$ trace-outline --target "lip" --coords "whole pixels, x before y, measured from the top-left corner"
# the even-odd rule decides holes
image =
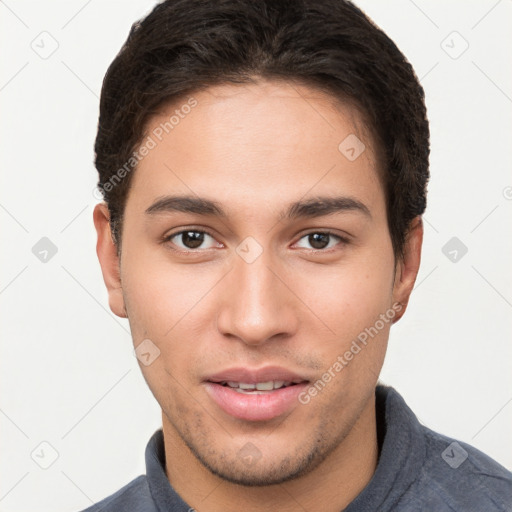
[[[292,381],[299,382],[308,381],[308,379],[303,376],[282,367],[274,366],[269,366],[258,369],[253,369],[241,367],[235,368],[230,368],[209,376],[205,378],[205,381],[214,382],[225,382],[230,381],[254,384],[260,382],[265,382],[273,380]]]
[[[205,379],[204,383],[206,391],[212,400],[226,413],[235,418],[248,421],[267,421],[283,415],[299,403],[298,396],[308,386],[309,380],[298,374],[281,367],[273,366],[259,369],[239,368],[230,368],[210,376]],[[279,381],[277,380],[295,382],[295,384],[272,391],[256,393],[241,393],[227,386],[222,386],[222,382],[230,381],[253,384],[260,382]]]

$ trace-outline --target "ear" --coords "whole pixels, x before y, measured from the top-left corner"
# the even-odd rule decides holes
[[[122,318],[127,318],[122,289],[120,274],[120,264],[117,252],[117,247],[112,238],[110,223],[110,216],[107,205],[104,202],[96,205],[93,214],[94,223],[97,234],[97,241],[96,250],[102,272],[103,277],[109,296],[109,306],[113,313]]]
[[[397,263],[393,288],[393,304],[400,303],[402,307],[400,311],[395,317],[393,323],[399,320],[404,314],[408,304],[409,298],[414,286],[419,269],[421,258],[421,251],[423,239],[423,225],[421,216],[417,216],[411,222],[406,238],[403,256]]]

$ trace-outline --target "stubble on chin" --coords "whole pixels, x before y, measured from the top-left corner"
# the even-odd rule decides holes
[[[194,411],[180,406],[176,411],[176,418],[182,418],[177,421],[165,415],[173,432],[202,466],[214,475],[227,482],[248,487],[258,487],[282,484],[306,475],[315,469],[340,445],[347,435],[349,428],[344,428],[328,438],[324,435],[334,425],[328,425],[328,421],[319,422],[310,435],[298,445],[284,450],[279,459],[273,458],[271,454],[265,454],[263,449],[258,456],[247,457],[247,449],[250,445],[252,450],[259,451],[258,444],[264,447],[267,442],[265,436],[261,436],[260,443],[237,441],[233,435],[224,429],[212,419],[213,425],[207,426],[206,412]],[[220,447],[213,441],[221,438],[228,439],[229,447]],[[284,434],[282,438],[294,440],[294,436]],[[279,428],[287,428],[284,424]]]

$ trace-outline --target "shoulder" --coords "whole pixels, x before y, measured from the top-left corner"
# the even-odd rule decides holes
[[[419,496],[417,505],[421,505],[421,509],[444,510],[467,512],[487,510],[512,511],[512,473],[490,457],[474,447],[468,444],[438,433],[422,425],[425,441],[425,459],[414,485],[417,491],[414,495]]]
[[[146,475],[141,475],[133,480],[113,494],[105,498],[99,502],[81,512],[119,512],[129,510],[133,512],[158,512],[151,497]]]

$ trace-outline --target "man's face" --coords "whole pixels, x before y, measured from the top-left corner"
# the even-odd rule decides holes
[[[176,442],[185,444],[205,467],[226,479],[247,485],[276,483],[311,470],[337,449],[369,409],[386,350],[393,304],[397,299],[395,263],[387,222],[384,192],[378,177],[372,145],[355,110],[341,104],[336,111],[332,99],[308,87],[264,81],[254,86],[221,85],[193,95],[198,104],[187,113],[177,103],[149,121],[147,133],[157,142],[136,168],[125,209],[120,266],[121,290],[111,293],[111,307],[120,316],[126,308],[135,346],[149,338],[161,353],[149,366],[141,365],[144,376],[163,411],[164,432]],[[156,136],[177,108],[183,115],[160,142]],[[211,202],[226,215],[194,204],[199,198]],[[323,209],[322,199],[343,198],[335,208]],[[169,196],[190,198],[188,202],[162,201]],[[299,202],[310,206],[289,211],[290,205]]]

